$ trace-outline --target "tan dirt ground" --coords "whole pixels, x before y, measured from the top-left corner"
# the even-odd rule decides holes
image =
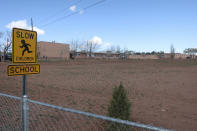
[[[197,61],[193,60],[73,60],[75,61],[57,62],[40,62],[41,68],[41,73],[38,75],[28,75],[27,89],[28,95],[31,99],[61,106],[99,114],[106,115],[109,102],[112,96],[112,89],[121,82],[127,90],[129,98],[132,103],[131,112],[131,120],[145,124],[149,124],[170,129],[181,130],[188,130],[193,131],[197,130]],[[6,73],[8,63],[0,62],[0,92],[10,94],[10,95],[21,96],[22,92],[22,76],[14,76],[8,77]]]

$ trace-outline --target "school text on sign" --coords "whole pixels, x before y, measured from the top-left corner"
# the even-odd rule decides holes
[[[31,74],[40,74],[40,65],[38,64],[26,64],[24,65],[9,65],[7,69],[8,76],[22,75]]]

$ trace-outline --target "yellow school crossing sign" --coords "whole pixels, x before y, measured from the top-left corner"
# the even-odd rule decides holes
[[[25,75],[30,74],[39,74],[40,72],[40,65],[36,63],[37,61],[37,54],[36,56],[37,50],[37,32],[33,31],[16,28],[13,28],[12,37],[12,61],[14,64],[8,66],[7,71],[8,76],[23,75],[24,75],[25,78]],[[16,65],[15,63],[22,63]]]
[[[13,51],[12,57],[13,55],[12,59],[13,63],[36,63],[37,61],[36,52],[37,54],[37,32],[28,30],[21,29],[17,28],[13,28],[12,41],[12,53]]]

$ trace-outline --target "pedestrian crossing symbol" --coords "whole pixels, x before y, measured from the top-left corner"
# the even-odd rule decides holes
[[[21,29],[15,28],[13,28],[13,32],[12,45],[12,55],[13,55],[12,59],[13,63],[36,63],[37,61],[36,53],[37,41],[37,32],[28,30]]]

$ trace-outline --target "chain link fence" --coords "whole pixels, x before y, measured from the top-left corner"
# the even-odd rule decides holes
[[[22,130],[29,131],[27,130],[34,131],[41,131],[45,130],[50,131],[63,131],[67,130],[86,131],[152,131],[150,130],[157,131],[170,131],[165,129],[137,123],[129,121],[117,119],[113,118],[86,112],[71,109],[40,102],[28,99],[25,97],[22,98],[0,93],[0,130],[5,131],[13,131],[11,130],[18,131]],[[23,115],[25,111],[25,116]]]

